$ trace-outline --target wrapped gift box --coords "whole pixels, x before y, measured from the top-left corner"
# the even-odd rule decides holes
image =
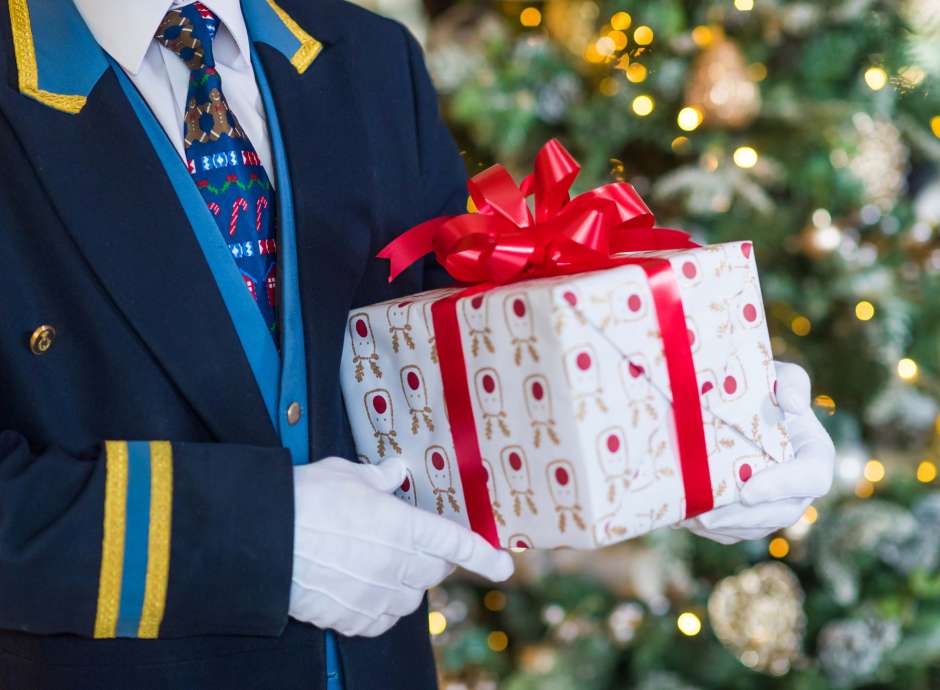
[[[648,277],[639,265],[626,265],[578,274],[524,281],[461,297],[455,303],[474,426],[499,543],[511,547],[594,547],[637,536],[686,517],[685,494],[664,349]],[[781,410],[774,399],[775,376],[752,243],[739,242],[678,251],[644,253],[648,257],[667,258],[679,288],[700,398],[712,498],[716,507],[736,501],[740,486],[769,463],[785,461],[791,453]],[[408,476],[398,493],[413,504],[468,526],[468,511],[445,401],[432,304],[461,293],[457,289],[428,292],[355,310],[350,314],[341,380],[356,443],[363,461],[377,463],[390,456],[402,456],[409,464]]]

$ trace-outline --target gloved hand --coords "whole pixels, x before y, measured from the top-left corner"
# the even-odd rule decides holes
[[[339,458],[328,458],[315,463],[294,467],[295,517],[294,560],[289,609],[290,617],[348,635],[377,636],[392,627],[399,618],[416,611],[427,589],[441,582],[458,565],[494,581],[506,580],[514,572],[510,554],[493,548],[480,536],[448,520],[416,508],[389,494],[400,486],[406,475],[403,461],[390,458],[378,466],[358,464]]]
[[[795,523],[815,499],[824,496],[831,488],[835,465],[835,451],[832,441],[811,409],[810,382],[806,371],[794,364],[775,362],[777,376],[776,397],[785,414],[785,420],[795,456],[791,461],[766,468],[747,481],[741,491],[740,502],[719,508],[681,523],[697,535],[725,544],[730,544],[743,540],[758,539]]]

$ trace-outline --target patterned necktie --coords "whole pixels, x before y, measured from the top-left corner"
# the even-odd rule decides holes
[[[218,18],[199,2],[167,12],[156,33],[156,39],[181,58],[191,70],[186,103],[184,142],[188,167],[233,256],[248,289],[255,301],[274,340],[277,345],[275,206],[270,181],[257,154],[227,103],[213,57],[212,42],[219,25]]]

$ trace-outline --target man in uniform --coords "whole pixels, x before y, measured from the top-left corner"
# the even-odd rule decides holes
[[[0,155],[6,172],[0,185],[0,653],[0,689],[126,689],[417,690],[436,687],[423,594],[459,565],[498,582],[512,574],[511,559],[462,527],[409,507],[390,494],[405,477],[401,462],[357,465],[337,380],[346,316],[350,308],[444,284],[443,272],[433,264],[413,267],[389,287],[376,253],[399,232],[433,216],[462,211],[466,198],[465,169],[440,116],[419,46],[402,26],[340,0],[9,0],[0,18]],[[809,410],[809,385],[801,370],[783,368],[778,393],[790,416],[799,457],[748,484],[744,503],[694,520],[691,529],[721,541],[758,537],[795,520],[832,479],[831,445]]]

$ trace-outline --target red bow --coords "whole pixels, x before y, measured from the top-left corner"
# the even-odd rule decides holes
[[[684,231],[655,227],[653,214],[630,184],[622,182],[607,184],[570,199],[569,190],[581,167],[557,139],[551,139],[538,151],[533,172],[517,187],[510,174],[502,165],[496,164],[471,178],[468,183],[469,193],[479,212],[453,216],[440,216],[411,228],[381,250],[377,256],[391,260],[389,282],[418,259],[433,251],[438,261],[455,280],[466,283],[506,283],[523,278],[602,268],[617,263],[614,258],[618,253],[651,250],[679,249],[698,247]],[[525,199],[533,193],[535,197],[533,217]]]

